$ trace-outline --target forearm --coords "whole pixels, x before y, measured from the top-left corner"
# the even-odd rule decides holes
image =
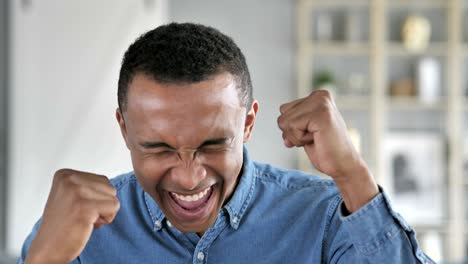
[[[344,203],[348,212],[351,213],[355,212],[369,202],[375,197],[379,194],[378,187],[370,171],[363,161],[361,164],[348,173],[342,177],[338,177],[334,179],[337,186],[343,198]]]

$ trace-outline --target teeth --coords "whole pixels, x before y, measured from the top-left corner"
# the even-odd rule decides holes
[[[205,196],[208,192],[210,188],[208,188],[203,191],[197,194],[189,195],[181,195],[173,192],[172,194],[174,195],[176,199],[184,201],[188,201],[190,202],[199,200]]]

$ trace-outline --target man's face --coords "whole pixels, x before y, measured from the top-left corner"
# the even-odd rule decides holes
[[[234,191],[243,163],[243,145],[250,137],[258,105],[256,101],[249,111],[240,104],[235,81],[230,73],[222,73],[214,76],[208,80],[197,83],[185,84],[161,84],[142,74],[137,74],[129,86],[127,97],[127,108],[122,117],[118,110],[116,115],[124,138],[131,153],[132,161],[136,176],[145,191],[153,197],[171,223],[180,231],[203,233],[214,223],[221,208]]]

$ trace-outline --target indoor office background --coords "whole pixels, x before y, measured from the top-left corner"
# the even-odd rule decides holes
[[[158,25],[172,21],[190,21],[211,25],[232,36],[246,55],[254,85],[254,94],[261,104],[253,137],[248,145],[251,155],[257,160],[288,168],[296,168],[316,173],[307,162],[302,152],[285,148],[276,121],[279,105],[309,93],[317,87],[331,90],[346,121],[354,142],[372,169],[377,180],[389,193],[395,206],[416,230],[423,249],[439,263],[466,263],[468,259],[468,208],[465,204],[468,191],[468,0],[226,0],[104,0],[100,1],[16,0],[0,0],[0,263],[13,263],[20,252],[23,241],[42,212],[55,169],[69,167],[113,176],[131,170],[131,162],[114,118],[118,72],[123,52],[138,35]]]

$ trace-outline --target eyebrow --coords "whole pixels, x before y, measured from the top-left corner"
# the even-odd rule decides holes
[[[199,148],[211,145],[219,145],[229,142],[227,141],[232,141],[233,138],[229,137],[221,137],[223,138],[219,138],[209,139],[205,141],[199,146],[197,147]],[[147,149],[164,148],[175,149],[175,148],[168,144],[164,142],[143,142],[139,144],[144,148]]]
[[[203,142],[198,148],[199,148],[210,145],[219,145],[227,143],[228,141],[232,141],[233,138],[227,137],[224,137],[220,138],[210,139]]]
[[[146,149],[162,148],[166,148],[175,149],[175,148],[166,143],[162,142],[144,142],[139,144]]]

